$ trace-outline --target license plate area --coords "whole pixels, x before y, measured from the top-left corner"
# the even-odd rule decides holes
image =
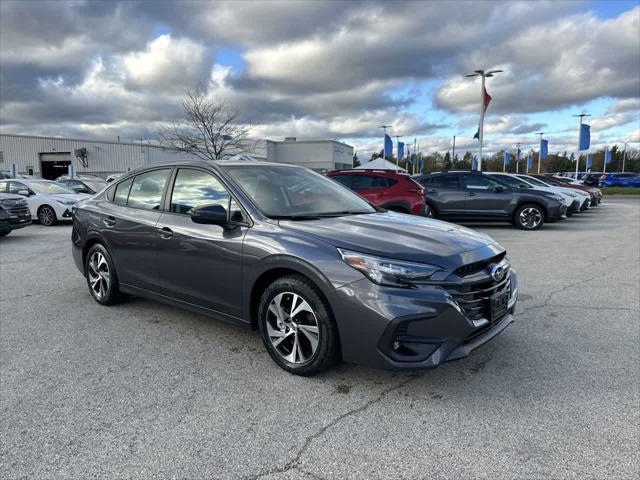
[[[509,294],[509,290],[508,288],[496,294],[495,294],[490,297],[491,305],[491,321],[495,321],[506,315],[508,308]]]

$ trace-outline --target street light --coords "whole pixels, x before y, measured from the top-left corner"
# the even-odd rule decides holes
[[[627,142],[624,142],[624,150],[623,157],[622,172],[624,173],[625,168],[626,154],[627,146]]]
[[[478,134],[479,145],[478,158],[478,171],[482,171],[482,158],[483,136],[483,128],[485,109],[486,109],[485,102],[485,79],[489,77],[493,77],[496,73],[500,73],[504,70],[490,70],[485,72],[484,70],[475,70],[473,74],[466,75],[466,77],[472,77],[481,76],[480,105],[480,116]]]

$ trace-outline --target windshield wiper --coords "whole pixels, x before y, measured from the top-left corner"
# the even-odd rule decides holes
[[[317,216],[325,218],[330,217],[334,217],[346,215],[352,215],[367,214],[374,213],[370,211],[356,210],[343,210],[345,211],[328,212],[317,214]]]
[[[373,212],[358,210],[343,210],[345,211],[327,212],[312,214],[286,215],[272,215],[267,217],[278,220],[290,220],[294,221],[309,220],[315,220],[325,218],[333,218],[346,215],[368,214]]]
[[[321,218],[323,218],[317,215],[270,215],[272,216],[268,216],[268,218],[276,220],[290,220],[294,221],[309,220],[315,220]]]

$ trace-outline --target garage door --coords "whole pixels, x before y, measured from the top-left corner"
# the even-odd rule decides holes
[[[61,175],[68,173],[68,167],[71,163],[71,156],[70,152],[57,152],[53,153],[40,153],[41,176],[46,179],[54,180]]]

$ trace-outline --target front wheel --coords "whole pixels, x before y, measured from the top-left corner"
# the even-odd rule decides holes
[[[339,359],[339,343],[336,325],[317,288],[303,276],[293,275],[279,278],[267,288],[261,297],[258,313],[259,328],[264,343],[272,359],[282,368],[293,374],[306,376],[313,375],[331,367]]]
[[[425,216],[429,218],[436,218],[436,214],[434,209],[430,206],[427,203],[425,206]]]
[[[37,213],[38,219],[41,224],[45,226],[52,226],[58,223],[56,214],[53,208],[48,205],[44,205],[39,208]]]
[[[540,206],[533,204],[526,204],[518,208],[514,216],[514,223],[516,227],[525,230],[536,230],[541,228],[545,220],[545,215],[544,210]]]
[[[87,283],[91,294],[96,301],[103,305],[112,305],[120,302],[123,297],[120,292],[118,279],[112,259],[109,253],[103,245],[99,244],[95,244],[89,250],[86,256],[85,265],[85,271]]]

